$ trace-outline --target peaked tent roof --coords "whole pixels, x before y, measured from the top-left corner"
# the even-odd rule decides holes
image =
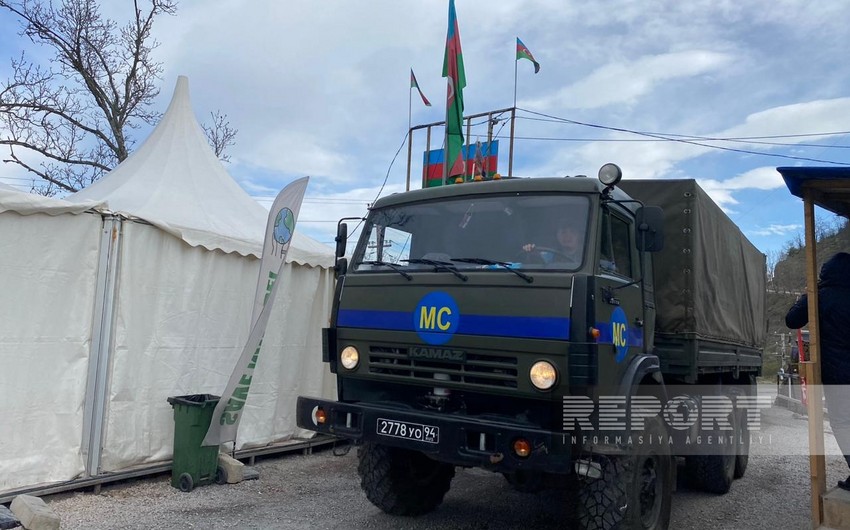
[[[215,155],[193,113],[190,101],[187,76],[179,76],[170,104],[159,124],[141,146],[113,170],[86,188],[67,197],[67,201],[105,200],[112,211],[145,220],[182,239],[189,245],[261,257],[268,211],[247,194],[228,173]],[[330,248],[296,232],[286,260],[313,266],[331,267],[333,263],[333,254]]]

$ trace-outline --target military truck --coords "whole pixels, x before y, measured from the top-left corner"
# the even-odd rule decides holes
[[[693,180],[622,180],[620,167],[606,163],[598,177],[514,178],[417,190],[381,198],[371,207],[350,261],[346,257],[347,223],[339,223],[336,248],[338,280],[329,328],[323,329],[324,359],[337,376],[338,401],[298,397],[298,426],[348,439],[358,445],[360,483],[370,501],[388,514],[414,516],[436,509],[449,489],[456,467],[477,467],[503,474],[514,487],[526,492],[554,486],[567,490],[568,512],[585,528],[667,528],[683,438],[706,424],[696,422],[707,388],[712,397],[751,395],[760,369],[765,330],[765,258]],[[739,442],[684,455],[684,469],[698,487],[723,494],[746,471],[746,417],[736,408],[720,413]],[[563,251],[555,229],[566,221],[581,234],[578,258]],[[646,443],[666,438],[672,443]]]

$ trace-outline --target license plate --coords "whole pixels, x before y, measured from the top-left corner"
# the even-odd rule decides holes
[[[435,444],[439,443],[439,427],[401,421],[378,418],[377,421],[376,432],[380,435],[417,441]]]

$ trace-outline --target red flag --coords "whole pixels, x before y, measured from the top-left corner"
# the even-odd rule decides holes
[[[411,67],[410,74],[410,88],[416,88],[422,100],[425,105],[430,107],[432,105],[429,101],[424,95],[420,88]]]

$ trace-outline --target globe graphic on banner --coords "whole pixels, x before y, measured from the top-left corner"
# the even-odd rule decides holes
[[[274,230],[273,235],[276,242],[282,245],[284,245],[290,241],[295,227],[295,220],[293,212],[288,208],[285,207],[279,211],[274,222]]]

